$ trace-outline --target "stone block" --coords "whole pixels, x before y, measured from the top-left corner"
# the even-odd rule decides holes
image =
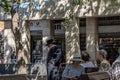
[[[2,75],[0,76],[0,80],[30,80],[26,77],[28,76],[24,74],[19,74],[21,75]]]

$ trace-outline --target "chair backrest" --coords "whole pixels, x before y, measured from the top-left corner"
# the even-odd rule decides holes
[[[99,68],[97,67],[86,67],[85,70],[86,73],[97,72],[98,72]]]
[[[80,80],[103,80],[110,79],[110,76],[108,72],[94,72],[90,73],[82,74],[79,79]]]
[[[26,77],[28,76],[24,74],[21,74],[17,75],[2,75],[0,76],[0,80],[30,80]]]

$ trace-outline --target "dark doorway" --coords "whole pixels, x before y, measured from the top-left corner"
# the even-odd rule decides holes
[[[33,63],[37,63],[41,62],[43,54],[42,51],[43,53],[42,48],[42,31],[34,31],[36,32],[31,32],[31,62]]]

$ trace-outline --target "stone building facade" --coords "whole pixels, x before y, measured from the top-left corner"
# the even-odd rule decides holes
[[[46,53],[46,48],[45,43],[46,45],[46,40],[50,38],[54,38],[57,40],[61,40],[67,57],[66,58],[67,61],[69,61],[72,55],[72,54],[79,53],[82,51],[80,50],[82,46],[81,47],[79,46],[83,43],[79,40],[81,40],[81,34],[84,34],[85,36],[85,41],[84,39],[85,46],[84,46],[87,51],[89,52],[91,57],[93,61],[96,59],[95,56],[96,52],[99,48],[99,33],[113,33],[120,32],[120,24],[116,25],[110,25],[106,26],[102,25],[99,25],[99,20],[101,21],[103,21],[98,18],[114,17],[113,18],[118,15],[119,19],[114,20],[110,23],[114,23],[114,21],[120,23],[120,1],[118,0],[113,4],[108,0],[95,0],[91,2],[89,2],[85,0],[82,4],[74,6],[75,5],[70,4],[70,0],[49,0],[41,2],[40,10],[35,10],[30,7],[29,10],[31,10],[32,14],[29,15],[29,19],[26,20],[28,20],[30,25],[29,25],[31,33],[32,33],[30,37],[35,38],[36,35],[40,37],[39,39],[42,41],[42,51],[45,57]],[[59,26],[57,25],[56,27],[56,24],[54,22],[62,23],[58,21],[62,21],[68,17],[68,13],[72,12],[71,11],[71,5],[73,9],[73,14],[76,18],[72,21],[70,23],[68,28],[64,29],[65,28],[60,29],[54,28],[57,27]],[[81,27],[82,22],[86,23],[85,24],[85,27]],[[34,33],[38,31],[41,34],[39,35],[36,33]],[[83,19],[85,19],[84,21],[80,21]],[[64,46],[65,44],[65,48]]]

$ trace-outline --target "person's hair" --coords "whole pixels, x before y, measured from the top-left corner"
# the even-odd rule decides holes
[[[99,55],[101,55],[105,60],[106,58],[107,52],[104,50],[100,50],[98,51]]]
[[[85,50],[82,54],[82,58],[85,62],[90,60],[90,56],[88,52],[86,51]]]

